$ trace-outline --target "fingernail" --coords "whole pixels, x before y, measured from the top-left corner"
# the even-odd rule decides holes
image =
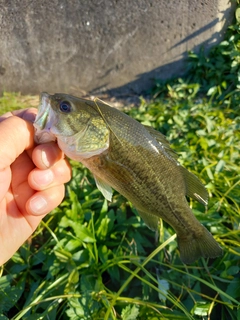
[[[37,195],[31,199],[29,203],[30,209],[32,213],[37,215],[41,215],[46,213],[47,205],[48,205],[46,199],[43,197],[39,195]]]
[[[46,186],[53,182],[54,178],[53,172],[49,169],[50,170],[42,170],[41,172],[39,171],[33,173],[33,178],[36,184],[40,185],[42,187]]]
[[[43,164],[48,168],[50,167],[50,164],[48,159],[47,156],[46,152],[43,150],[42,151],[41,156]]]

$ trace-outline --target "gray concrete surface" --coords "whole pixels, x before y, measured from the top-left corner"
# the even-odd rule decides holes
[[[42,0],[0,0],[0,91],[19,91],[23,93],[38,93],[42,91],[74,93],[80,96],[90,92],[94,94],[111,89],[113,94],[138,94],[147,89],[152,85],[154,78],[168,78],[184,71],[183,60],[189,50],[198,50],[201,45],[208,47],[220,41],[227,26],[233,18],[233,5],[227,0],[101,0],[54,0],[50,1]]]

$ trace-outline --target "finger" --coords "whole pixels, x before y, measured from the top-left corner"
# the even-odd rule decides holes
[[[11,112],[8,112],[0,116],[0,122],[1,122],[7,118],[14,116],[17,116],[27,121],[34,122],[37,113],[37,109],[35,108],[29,108],[25,109],[15,110]]]
[[[0,160],[1,158],[0,165],[0,171],[2,170],[14,162],[14,161],[24,150],[32,147],[34,143],[33,139],[34,131],[33,126],[29,122],[22,119],[16,116],[13,116],[8,118],[1,122],[0,127]]]
[[[40,169],[45,169],[49,168],[54,165],[57,161],[64,158],[64,154],[63,153],[59,148],[56,143],[52,142],[44,144],[41,144],[35,147],[32,154],[32,158],[35,165]]]
[[[24,241],[26,241],[35,230],[41,221],[44,216],[51,211],[60,204],[63,198],[64,194],[64,186],[63,185],[54,187],[49,190],[47,190],[35,193],[29,200],[26,205],[26,209],[20,214],[17,207],[15,201],[14,203],[12,194],[9,194],[9,207],[11,214],[7,216],[8,222],[4,221],[4,215],[1,222],[3,222],[4,228],[2,228],[0,235],[0,240],[2,244],[0,258],[0,265],[6,262],[14,253]],[[12,235],[10,240],[9,235]],[[15,222],[17,217],[17,223]]]
[[[50,169],[42,170],[36,168],[31,171],[28,177],[28,182],[30,187],[36,190],[42,190],[68,182],[71,178],[71,168],[67,160],[62,159],[57,162]]]
[[[35,192],[35,190],[29,186],[28,180],[28,176],[29,174],[35,167],[31,159],[28,155],[27,152],[24,152],[12,163],[11,168],[12,173],[11,186],[11,191],[13,195],[18,207],[21,212],[25,212],[25,206],[26,202]]]
[[[23,119],[24,120],[28,121],[33,123],[36,117],[37,111],[37,109],[35,108],[26,108],[28,109],[16,110],[11,113],[15,116],[17,116]]]
[[[41,191],[37,192],[27,201],[26,205],[26,209],[29,214],[30,215],[26,215],[26,218],[31,226],[34,231],[39,222],[39,217],[42,219],[44,215],[45,215],[51,211],[59,205],[62,201],[64,197],[65,191],[64,185],[60,185]]]

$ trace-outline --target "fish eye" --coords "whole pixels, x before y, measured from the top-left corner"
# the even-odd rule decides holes
[[[59,108],[61,112],[62,111],[64,113],[69,113],[71,110],[71,104],[67,101],[62,101],[60,104]]]

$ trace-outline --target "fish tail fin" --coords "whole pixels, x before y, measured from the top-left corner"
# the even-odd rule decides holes
[[[189,237],[185,238],[178,237],[178,244],[180,252],[180,257],[184,264],[190,264],[201,257],[208,258],[215,258],[219,256],[223,253],[222,249],[213,237],[211,233],[204,227],[202,225],[202,232],[200,236],[196,236],[195,234],[189,235]]]

